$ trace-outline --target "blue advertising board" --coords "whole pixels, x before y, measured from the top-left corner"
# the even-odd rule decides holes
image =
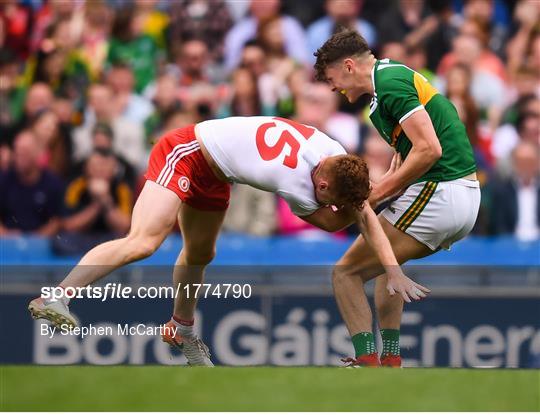
[[[216,298],[208,298],[201,301],[196,318],[196,329],[210,348],[215,363],[226,365],[339,365],[339,358],[353,354],[347,331],[340,317],[333,297],[326,295],[289,295],[277,296],[264,294],[249,298],[221,300]],[[536,296],[521,298],[473,298],[434,297],[406,306],[403,320],[401,340],[404,366],[485,367],[538,367],[540,351],[540,299]],[[127,299],[102,302],[98,300],[78,300],[71,308],[79,317],[83,327],[110,328],[109,333],[80,336],[56,334],[51,336],[44,321],[31,321],[26,309],[30,296],[18,294],[1,294],[0,299],[0,327],[2,334],[0,353],[2,363],[41,364],[185,364],[185,358],[169,349],[157,335],[137,332],[137,327],[155,327],[169,319],[172,300]]]

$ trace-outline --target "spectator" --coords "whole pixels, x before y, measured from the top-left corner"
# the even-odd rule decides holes
[[[263,108],[258,87],[257,80],[253,74],[246,68],[237,68],[232,75],[232,80],[230,101],[226,105],[222,106],[218,112],[218,117],[239,116],[272,115],[274,114],[273,108]]]
[[[513,82],[510,86],[509,94],[512,104],[505,109],[502,122],[511,122],[515,123],[517,116],[517,108],[522,101],[531,99],[538,101],[540,100],[540,87],[538,84],[538,75],[532,68],[524,66],[513,76]]]
[[[18,79],[18,64],[14,53],[8,49],[0,49],[0,146],[10,144],[15,134],[15,130],[23,116],[25,98],[28,89],[27,85]]]
[[[0,145],[0,174],[5,173],[10,167],[12,155],[12,152],[9,146],[5,145]]]
[[[520,0],[516,6],[514,12],[514,33],[510,40],[506,43],[506,54],[508,58],[508,69],[511,77],[517,73],[524,65],[527,66],[536,66],[537,70],[540,70],[540,62],[537,57],[537,63],[534,65],[533,58],[534,54],[534,41],[538,42],[540,36],[538,36],[538,30],[540,26],[540,3],[535,0]],[[540,52],[535,52],[538,58]],[[536,45],[536,50],[540,47]],[[530,58],[532,62],[527,62]]]
[[[27,58],[30,46],[29,42],[31,31],[31,10],[27,5],[23,5],[16,0],[3,0],[0,5],[0,47],[4,47],[9,49],[16,53],[17,59],[22,60]]]
[[[525,112],[518,120],[517,128],[520,136],[521,141],[528,142],[539,147],[540,143],[540,113],[536,112]]]
[[[374,128],[370,128],[363,145],[363,150],[361,154],[362,157],[368,165],[370,180],[375,183],[381,181],[383,177],[389,169],[394,152],[392,148],[388,146],[386,142],[382,139]]]
[[[486,38],[485,42],[487,47],[497,55],[502,56],[504,52],[504,46],[507,36],[507,26],[494,20],[495,4],[494,0],[469,0],[464,4],[463,12],[465,19],[476,21],[485,28],[486,34]],[[499,2],[499,7],[506,7],[505,2]]]
[[[394,42],[399,42],[408,50],[424,47],[426,51],[426,65],[429,70],[434,71],[443,55],[450,51],[452,41],[456,35],[463,20],[462,16],[457,14],[453,10],[451,0],[432,0],[428,2],[432,13],[428,13],[428,9],[423,0],[400,0],[398,8],[384,14],[379,26],[383,43]]]
[[[508,79],[506,68],[501,58],[494,53],[489,47],[489,28],[476,20],[465,20],[460,28],[460,34],[462,35],[475,37],[480,41],[481,49],[482,49],[480,57],[477,63],[480,68],[498,77],[502,81],[506,83]]]
[[[231,196],[229,208],[226,214],[223,226],[224,230],[231,232],[241,233],[258,236],[269,236],[276,230],[276,199],[274,194],[262,191],[246,185],[238,184],[234,184],[231,190]]]
[[[199,83],[205,83],[216,84],[219,80],[219,75],[213,72],[213,66],[211,61],[207,44],[202,39],[193,38],[187,40],[178,47],[174,49],[174,66],[169,67],[169,71],[176,76],[181,87],[189,87]]]
[[[491,186],[492,204],[491,212],[492,216],[492,232],[496,234],[512,234],[521,240],[528,241],[538,239],[540,235],[540,160],[538,145],[523,141],[516,146],[512,154],[512,176],[508,179],[502,179],[498,178],[493,181]]]
[[[104,0],[94,0],[90,2],[86,2],[85,6],[84,27],[80,42],[76,52],[87,68],[90,79],[94,82],[98,80],[104,68],[108,54],[109,46],[109,41],[108,37],[112,24],[113,16],[112,12],[107,5]]]
[[[453,8],[452,0],[430,0],[429,5],[433,14],[424,19],[423,23],[419,29],[415,31],[413,35],[408,37],[406,44],[408,50],[420,48],[424,48],[426,53],[426,61],[425,65],[432,73],[436,70],[438,64],[444,55],[451,51],[453,39],[459,34],[459,29],[463,23],[463,16],[455,12]],[[437,24],[433,25],[434,20]]]
[[[166,45],[165,30],[169,23],[169,18],[167,14],[155,8],[160,0],[135,0],[135,14],[141,22],[142,28],[141,32],[146,35],[150,36],[154,41],[157,46],[161,49],[165,49]]]
[[[258,78],[262,76],[268,72],[268,66],[267,57],[266,53],[264,49],[260,44],[255,41],[250,41],[244,45],[240,62],[240,66],[244,67],[248,69],[252,72],[254,76]]]
[[[275,73],[279,71],[290,72],[296,61],[287,55],[285,41],[283,34],[284,19],[280,16],[274,16],[259,21],[256,38],[258,44],[262,47],[266,54],[268,63],[269,70]]]
[[[354,29],[365,38],[369,46],[373,49],[376,44],[376,32],[374,27],[367,21],[359,17],[362,10],[363,0],[326,0],[325,5],[326,15],[312,23],[307,30],[307,34],[311,63],[315,64],[315,58],[312,54],[328,39],[342,27]]]
[[[113,108],[114,113],[136,124],[142,124],[153,113],[153,106],[147,99],[135,93],[134,88],[135,81],[132,69],[129,65],[117,63],[110,68],[106,76],[107,84],[111,89],[113,94]]]
[[[36,138],[32,132],[24,130],[17,135],[14,142],[13,159],[13,166],[6,173],[0,173],[0,226],[0,234],[5,235],[25,233],[29,233],[41,236],[53,236],[59,229],[62,206],[63,188],[61,181],[50,171],[39,166],[40,151]]]
[[[22,118],[23,124],[25,124],[39,112],[51,108],[54,101],[54,96],[50,86],[42,82],[38,82],[31,85],[27,93],[24,106],[24,114]]]
[[[110,155],[116,159],[115,181],[124,182],[131,186],[134,186],[136,181],[136,172],[134,168],[125,158],[120,155],[116,154],[113,148],[114,137],[114,133],[110,125],[103,123],[97,123],[92,130],[92,153],[96,152],[106,156]],[[83,174],[86,161],[85,159],[76,165],[73,170],[74,174],[72,176],[79,176]]]
[[[426,51],[424,47],[420,46],[415,47],[411,47],[407,49],[406,54],[405,62],[407,66],[424,76],[432,84],[436,75],[429,69]]]
[[[133,8],[129,6],[118,11],[113,24],[112,32],[112,36],[107,60],[109,64],[124,63],[128,63],[132,65],[135,81],[135,89],[137,93],[142,93],[147,86],[155,79],[158,67],[162,58],[159,48],[151,37],[143,33],[143,22],[142,17],[135,14]]]
[[[156,91],[153,99],[154,109],[153,113],[145,120],[145,130],[148,145],[156,139],[158,139],[164,131],[164,126],[167,119],[173,114],[181,110],[182,106],[178,97],[178,83],[175,77],[167,74],[165,74],[158,78],[156,85]]]
[[[428,14],[424,0],[399,0],[399,2],[393,2],[379,20],[377,27],[378,38],[378,42],[382,44],[395,41],[400,41],[407,42],[410,36],[415,36],[415,30],[422,31],[431,31],[436,27],[437,23],[436,19],[432,16],[430,20],[423,20]]]
[[[463,60],[465,52],[463,43],[467,39],[471,44],[468,58],[469,57],[473,59],[475,69],[488,73],[496,77],[502,82],[507,82],[507,76],[505,67],[501,59],[488,48],[487,43],[488,34],[485,27],[473,20],[467,20],[460,26],[459,36],[455,40],[451,51],[442,58],[437,69],[438,75],[444,76],[449,67],[458,62],[465,63]]]
[[[281,4],[280,0],[268,0],[262,1],[252,0],[250,4],[250,9],[251,15],[244,18],[234,25],[232,29],[227,33],[225,40],[225,68],[230,72],[237,66],[240,60],[243,46],[249,41],[255,38],[260,22],[280,15],[280,10]],[[286,54],[302,64],[309,64],[310,60],[304,30],[298,21],[291,16],[283,15],[283,19],[281,28],[282,32],[282,37],[285,43],[285,48]]]
[[[211,64],[207,45],[201,39],[190,39],[175,49],[175,65],[169,68],[169,72],[173,75],[177,77],[179,85],[178,95],[183,107],[191,111],[197,111],[202,118],[211,118],[223,96],[223,90],[219,84],[220,75],[215,73]]]
[[[393,42],[388,42],[383,44],[380,49],[380,56],[382,57],[391,59],[400,62],[405,62],[407,58],[407,52],[405,47],[402,42],[395,41],[391,41]]]
[[[88,106],[85,112],[85,119],[84,124],[73,131],[72,139],[73,143],[73,151],[75,160],[79,161],[87,157],[92,152],[92,130],[97,121],[111,125],[114,135],[113,149],[122,156],[137,169],[142,170],[145,168],[144,131],[142,124],[134,123],[114,113],[113,102],[113,94],[111,89],[107,85],[101,84],[94,84],[89,88],[88,95]]]
[[[296,108],[296,101],[304,89],[310,85],[308,71],[303,67],[296,67],[288,74],[284,84],[279,85],[279,88],[275,83],[277,78],[273,78],[274,82],[277,100],[277,112],[279,116],[290,118],[294,118],[297,111]]]
[[[95,234],[104,234],[122,236],[129,230],[133,199],[131,190],[127,183],[115,180],[115,175],[117,168],[116,160],[112,154],[96,150],[85,162],[84,174],[74,180],[68,185],[65,195],[65,204],[67,211],[67,216],[64,220],[63,227],[67,232],[83,232]]]
[[[31,51],[36,53],[42,45],[42,41],[46,38],[47,31],[50,30],[50,26],[60,21],[68,21],[68,30],[64,40],[77,44],[82,33],[84,17],[84,3],[61,0],[50,0],[45,2],[36,14],[33,23],[33,29],[31,41]]]
[[[273,113],[277,111],[278,116],[288,117],[292,116],[294,112],[294,95],[295,83],[303,81],[307,77],[305,68],[296,66],[290,58],[286,57],[281,61],[275,59],[273,68],[275,72],[270,72],[268,55],[262,45],[255,41],[249,41],[244,48],[242,54],[241,66],[249,70],[257,80],[262,107],[265,109],[265,113]]]
[[[444,77],[449,67],[457,63],[467,66],[472,71],[471,92],[472,96],[480,110],[489,123],[489,127],[492,131],[497,126],[502,115],[503,109],[507,100],[507,93],[505,84],[498,76],[483,68],[482,61],[482,48],[479,38],[468,35],[460,35],[454,40],[453,47],[453,51],[442,60],[437,74]],[[444,92],[446,87],[444,84],[444,78],[439,78],[442,82],[437,88]]]
[[[166,118],[164,124],[163,131],[166,132],[175,129],[184,127],[189,125],[194,124],[200,121],[197,114],[192,112],[184,111],[179,111],[173,113]],[[159,137],[155,138],[159,140]]]
[[[488,131],[479,124],[480,116],[479,111],[470,93],[471,83],[471,73],[470,68],[462,64],[456,64],[447,72],[447,89],[446,94],[449,99],[455,106],[459,116],[465,127],[470,141],[474,151],[477,164],[480,170],[487,170],[493,163],[493,158],[491,152],[491,136]]]
[[[35,64],[35,70],[33,74],[33,81],[45,83],[49,85],[54,93],[64,95],[70,98],[75,104],[79,110],[83,107],[84,93],[90,82],[90,76],[89,69],[86,64],[75,51],[75,45],[69,39],[69,21],[62,21],[50,26],[51,35],[44,39],[41,47],[31,59],[28,66],[33,67]]]
[[[308,27],[312,23],[326,14],[325,6],[326,0],[296,0],[292,1],[283,1],[283,12],[296,18],[304,27]]]
[[[81,113],[74,108],[73,103],[67,96],[63,95],[59,95],[54,98],[51,108],[58,118],[62,126],[65,130],[69,132],[67,136],[71,136],[71,131],[74,125],[79,124],[81,119]]]
[[[189,39],[194,38],[200,39],[210,48],[209,53],[212,60],[217,62],[221,62],[223,58],[223,44],[225,36],[232,26],[233,22],[229,10],[225,1],[221,0],[187,0],[180,2],[172,2],[170,12],[171,20],[167,32],[169,47],[177,43],[183,43]]]
[[[492,151],[498,162],[503,168],[507,162],[512,151],[519,141],[523,139],[532,143],[538,140],[540,134],[538,121],[540,118],[540,100],[533,96],[528,96],[521,100],[517,107],[517,116],[515,124],[508,123],[501,126],[494,132],[492,147]]]
[[[320,83],[313,83],[307,85],[299,94],[296,101],[296,120],[301,123],[311,125],[326,133],[340,143],[349,153],[356,153],[360,146],[360,126],[357,118],[351,115],[337,111],[337,95],[330,90],[327,85]]]
[[[63,177],[67,177],[71,166],[71,155],[69,137],[65,135],[65,130],[61,129],[60,121],[55,112],[49,109],[38,112],[30,122],[29,127],[36,139],[36,145],[39,150],[40,155],[38,161],[40,167],[48,169],[57,175]]]

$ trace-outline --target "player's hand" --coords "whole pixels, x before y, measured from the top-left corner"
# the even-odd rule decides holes
[[[380,204],[386,201],[394,198],[403,194],[404,190],[400,190],[390,196],[383,198],[378,195],[377,189],[377,184],[371,183],[372,189],[368,202],[373,209],[374,209]],[[384,174],[379,182],[383,181],[388,177],[393,174],[401,167],[402,163],[402,159],[400,153],[396,152],[393,157],[388,171]]]
[[[394,173],[401,167],[402,161],[401,155],[398,151],[393,155],[392,159],[391,164],[387,172],[382,176],[381,181],[385,179],[389,176]]]
[[[99,178],[94,178],[89,180],[88,185],[88,189],[90,194],[95,198],[100,199],[104,197],[109,194],[110,184],[107,180]]]
[[[379,202],[377,199],[376,190],[376,183],[375,185],[372,181],[371,184],[371,191],[369,197],[367,201],[370,205],[372,209],[375,209]]]
[[[419,300],[426,297],[426,296],[430,291],[429,289],[415,282],[402,273],[401,270],[398,272],[396,272],[392,275],[388,275],[388,282],[386,287],[390,295],[393,296],[397,293],[399,293],[405,301],[409,303],[413,300]]]

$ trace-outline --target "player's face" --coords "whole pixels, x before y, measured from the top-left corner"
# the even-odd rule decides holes
[[[321,180],[315,187],[315,193],[316,199],[319,204],[323,206],[333,206],[339,208],[343,207],[344,202],[337,197],[334,193],[331,187],[326,180]]]
[[[346,59],[330,66],[325,70],[328,84],[331,86],[332,90],[341,93],[346,97],[348,101],[352,103],[356,101],[362,93],[357,86],[355,73],[356,65],[353,59]]]

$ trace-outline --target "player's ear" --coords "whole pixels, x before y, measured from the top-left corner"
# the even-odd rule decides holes
[[[320,182],[319,180],[318,186],[319,190],[324,191],[328,189],[328,182],[325,180],[321,180]]]
[[[344,61],[344,65],[345,69],[348,73],[352,73],[354,65],[354,63],[353,59],[350,58],[346,58]]]

